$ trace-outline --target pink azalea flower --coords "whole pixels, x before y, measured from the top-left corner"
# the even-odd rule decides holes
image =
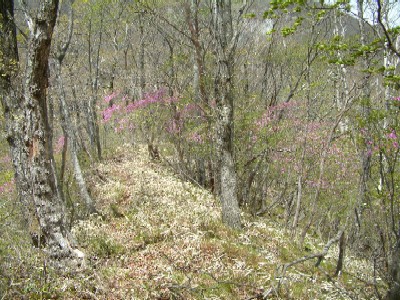
[[[392,130],[392,131],[389,135],[388,133],[388,138],[393,139],[397,139],[397,136],[394,130]]]

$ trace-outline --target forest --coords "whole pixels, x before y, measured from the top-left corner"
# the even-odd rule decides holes
[[[0,0],[0,98],[2,107],[0,145],[0,299],[400,299],[400,43],[400,2],[396,0],[54,0]]]

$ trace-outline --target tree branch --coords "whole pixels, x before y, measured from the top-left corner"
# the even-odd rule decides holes
[[[342,229],[338,231],[337,235],[326,243],[322,251],[318,253],[316,253],[302,257],[289,263],[284,264],[283,266],[282,273],[282,277],[286,272],[288,268],[295,265],[312,259],[317,258],[317,262],[315,263],[315,267],[318,267],[327,254],[331,246],[339,241],[342,234],[343,234],[345,227],[342,228]]]
[[[400,58],[400,52],[396,49],[395,45],[394,45],[387,28],[386,27],[383,23],[382,16],[382,7],[381,0],[376,0],[377,4],[377,19],[378,23],[382,29],[386,39],[387,47],[390,50],[398,57]]]

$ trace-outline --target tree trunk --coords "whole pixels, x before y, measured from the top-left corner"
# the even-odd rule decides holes
[[[220,167],[220,196],[222,208],[222,219],[224,223],[233,228],[237,229],[241,229],[240,210],[237,197],[237,177],[235,168],[233,139],[234,127],[233,82],[233,77],[234,67],[233,56],[236,44],[235,38],[233,34],[232,27],[231,0],[214,0],[213,6],[214,18],[214,40],[216,49],[217,69],[215,80],[215,88],[217,112],[217,139],[218,155]]]
[[[335,81],[335,100],[338,112],[342,111],[345,104],[349,98],[349,89],[347,81],[347,69],[345,65],[342,61],[343,57],[343,54],[341,50],[337,50],[336,54],[338,59],[339,59],[340,63],[335,71],[336,72]],[[334,29],[334,35],[343,38],[346,33],[346,28],[344,24],[341,16],[341,12],[335,12],[334,17],[335,28]],[[341,133],[347,132],[349,126],[347,117],[345,117],[340,121],[339,128]]]
[[[98,120],[96,112],[97,101],[99,69],[100,57],[100,51],[102,42],[103,24],[103,16],[100,16],[99,42],[96,52],[96,61],[94,75],[92,69],[92,54],[91,35],[92,31],[91,20],[89,21],[89,25],[88,48],[89,70],[91,82],[91,94],[89,98],[88,107],[88,126],[91,145],[96,147],[97,156],[100,161],[102,158],[102,151],[100,141],[100,136],[99,129]]]
[[[391,271],[390,269],[392,280],[390,284],[390,288],[386,297],[387,300],[395,300],[400,299],[400,243],[398,240],[393,250],[391,264]]]
[[[335,276],[339,276],[343,269],[343,267],[345,259],[345,255],[346,243],[345,234],[344,230],[341,234],[339,242],[339,252],[338,259],[335,272]]]
[[[62,127],[70,143],[70,154],[75,176],[75,178],[79,191],[80,196],[85,204],[88,213],[92,213],[96,212],[95,206],[93,201],[89,194],[77,154],[78,151],[77,146],[77,138],[76,134],[78,131],[71,119],[69,110],[66,102],[65,91],[62,76],[62,63],[70,44],[73,30],[73,15],[72,4],[70,8],[68,36],[66,43],[58,50],[55,67],[60,100],[60,110],[62,118]]]
[[[13,129],[8,131],[8,141],[10,145],[15,169],[18,192],[23,204],[34,208],[34,214],[38,221],[39,227],[45,239],[47,253],[54,258],[69,257],[75,254],[83,254],[73,250],[73,240],[66,223],[65,212],[65,206],[57,187],[52,149],[49,138],[50,129],[48,122],[47,99],[48,77],[48,62],[53,31],[57,16],[58,0],[49,0],[41,2],[37,15],[33,18],[26,14],[27,21],[30,33],[26,58],[26,67],[24,76],[22,99],[15,94],[11,84],[16,72],[9,72],[5,79],[1,79],[2,85],[6,87],[2,95],[2,100],[7,121]],[[15,27],[12,20],[13,1],[0,0],[3,26],[7,29],[1,37],[1,50],[6,50],[8,63],[15,68],[18,57],[17,53]]]
[[[0,53],[1,57],[0,64],[0,94],[3,111],[6,122],[5,122],[7,138],[12,158],[15,174],[15,178],[20,201],[22,202],[23,214],[28,227],[30,227],[34,210],[31,202],[21,194],[28,189],[25,175],[23,167],[18,161],[21,156],[24,145],[21,133],[23,129],[22,108],[22,100],[20,95],[21,83],[18,79],[19,65],[19,60],[16,36],[16,27],[13,21],[14,17],[14,5],[13,0],[0,0],[0,7],[1,11],[0,22],[0,27],[3,31],[0,31]]]
[[[138,96],[140,100],[144,98],[146,83],[145,74],[145,53],[144,32],[144,11],[139,12],[139,31],[140,35],[139,52],[139,81],[140,79],[139,86],[139,92]]]
[[[356,209],[355,207],[356,217],[356,231],[359,232],[361,228],[360,227],[362,223],[362,213],[364,204],[369,203],[368,189],[368,185],[371,175],[371,159],[372,147],[370,143],[372,140],[371,133],[371,129],[368,121],[370,117],[371,109],[371,103],[370,99],[371,95],[370,80],[370,73],[365,72],[361,88],[362,88],[361,92],[362,104],[361,108],[362,114],[362,118],[366,121],[364,128],[365,134],[362,148],[360,152],[361,164],[362,169],[361,171],[359,191],[359,199]],[[365,28],[364,13],[364,0],[357,0],[357,12],[359,20],[360,40],[361,46],[365,46],[367,37]],[[366,51],[364,52],[362,58],[362,64],[364,69],[370,69],[370,60]]]
[[[203,48],[199,37],[198,12],[199,0],[190,0],[190,6],[186,5],[185,7],[186,19],[190,32],[191,36],[191,42],[194,47],[193,78],[193,86],[195,102],[199,105],[208,104],[208,101],[205,90],[204,73],[204,69]],[[197,182],[202,186],[206,187],[206,173],[204,160],[201,158],[196,158],[197,178]],[[208,128],[210,129],[211,125],[208,121]]]

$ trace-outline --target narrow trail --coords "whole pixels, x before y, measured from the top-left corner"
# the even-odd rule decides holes
[[[113,157],[94,167],[88,180],[92,195],[96,198],[97,207],[105,216],[105,221],[99,218],[81,222],[74,228],[74,232],[83,248],[88,254],[90,263],[96,265],[96,299],[243,299],[260,293],[259,287],[271,276],[265,271],[278,260],[273,253],[277,253],[279,237],[275,233],[276,245],[271,238],[265,225],[245,224],[247,228],[246,232],[236,232],[222,225],[220,221],[220,208],[213,196],[208,192],[178,178],[167,168],[161,164],[150,161],[145,147],[137,148],[127,146],[118,148]],[[267,249],[263,240],[268,237],[270,242]],[[259,272],[266,273],[261,276],[254,276]]]
[[[91,193],[96,200],[96,207],[105,216],[79,222],[73,229],[74,233],[87,256],[88,272],[80,278],[64,283],[66,291],[73,286],[70,299],[260,299],[263,294],[278,299],[271,288],[275,283],[276,268],[285,259],[292,258],[286,249],[290,242],[282,229],[267,223],[265,219],[256,220],[244,217],[244,229],[239,232],[225,227],[220,220],[220,209],[217,202],[209,192],[180,179],[161,163],[152,162],[148,157],[145,147],[124,146],[117,149],[112,157],[94,167],[88,177]],[[295,298],[297,299],[336,299],[337,289],[325,281],[321,283],[325,288],[324,297],[320,297],[320,291],[310,279],[309,275],[298,272],[287,272],[287,285],[301,283],[300,291],[307,291],[311,298]]]

